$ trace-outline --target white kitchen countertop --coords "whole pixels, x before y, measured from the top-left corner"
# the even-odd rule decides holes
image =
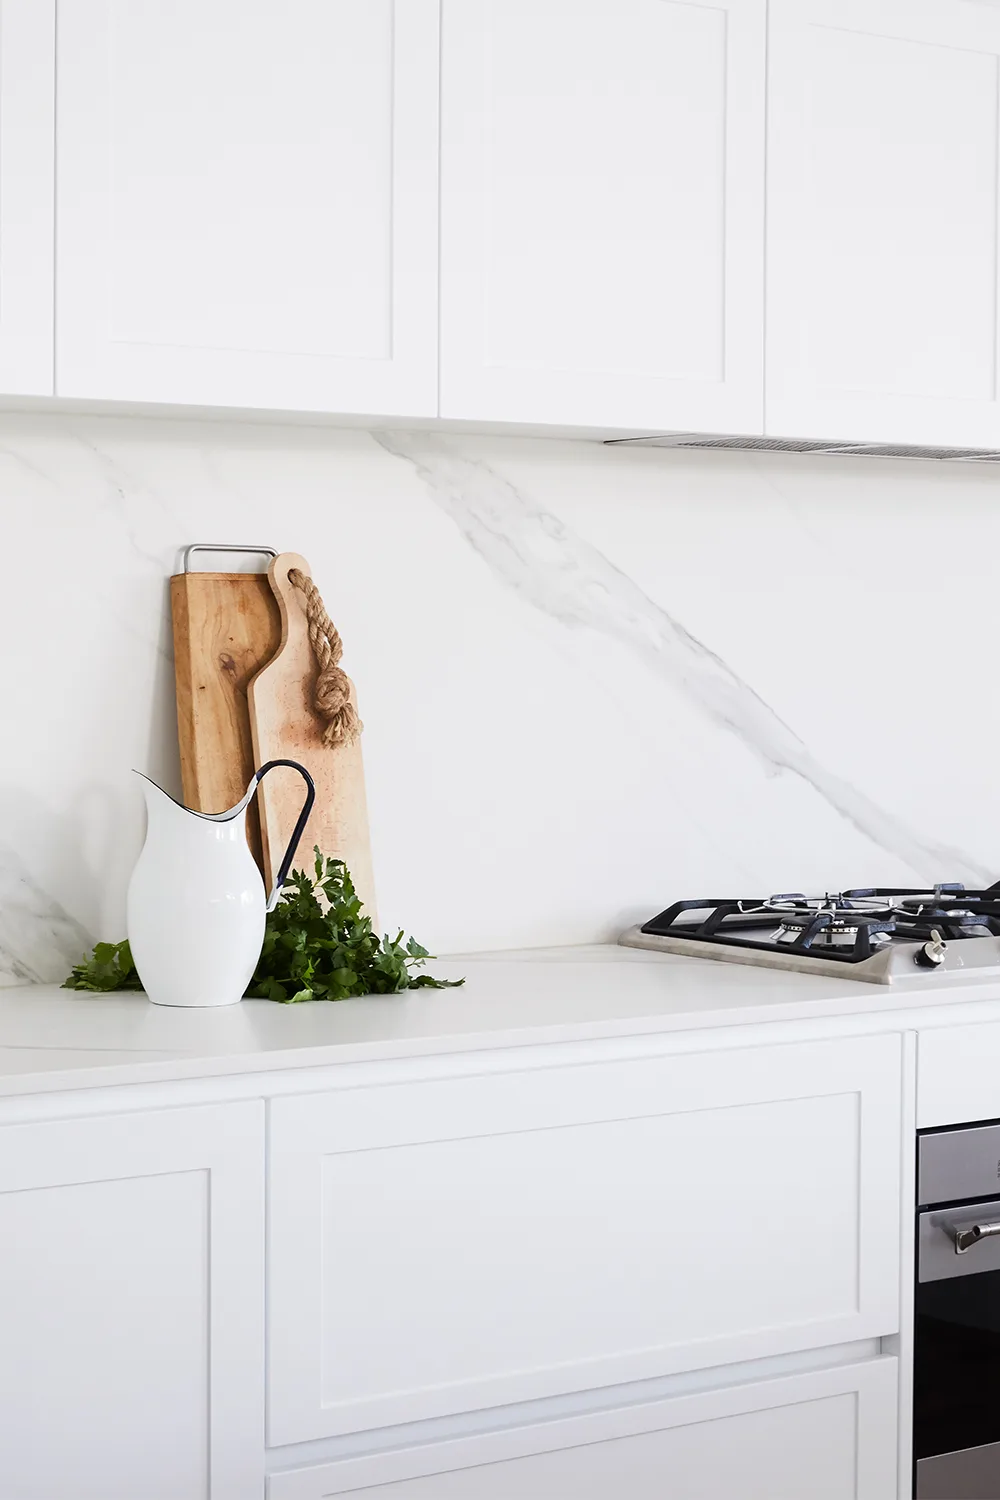
[[[967,1004],[994,1002],[1000,1020],[1000,980],[963,979],[947,985],[924,975],[890,987],[598,945],[500,953],[434,961],[430,969],[442,977],[467,976],[463,988],[287,1006],[257,999],[218,1009],[159,1008],[137,993],[97,995],[40,985],[0,989],[0,1096],[180,1079],[528,1044],[935,1008],[969,1019]]]

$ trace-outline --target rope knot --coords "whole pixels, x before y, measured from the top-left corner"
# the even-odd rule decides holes
[[[363,727],[350,696],[351,688],[350,681],[339,665],[343,654],[342,640],[327,612],[315,583],[299,569],[289,569],[288,580],[304,597],[309,639],[317,665],[317,675],[313,690],[313,705],[318,717],[323,721],[322,740],[329,748],[354,743]]]

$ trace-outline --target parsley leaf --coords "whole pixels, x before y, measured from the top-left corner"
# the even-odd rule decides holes
[[[133,962],[129,944],[127,940],[114,944],[103,942],[96,944],[91,956],[74,967],[62,987],[97,992],[105,992],[123,989],[130,990],[140,990],[142,986]]]

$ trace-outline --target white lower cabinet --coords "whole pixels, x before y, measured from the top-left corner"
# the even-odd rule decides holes
[[[279,1086],[276,1098],[199,1103],[188,1091],[155,1093],[156,1107],[115,1112],[111,1090],[82,1117],[0,1124],[0,1500],[263,1500],[294,1500],[369,1494],[376,1500],[774,1500],[895,1500],[897,1360],[877,1355],[877,1340],[900,1329],[902,1037],[892,1034],[680,1052],[668,1038],[639,1038],[340,1066]],[[634,1381],[671,1379],[640,1403]],[[529,1417],[502,1409],[532,1402]]]
[[[263,1490],[263,1103],[256,1101],[0,1127],[0,1495],[5,1500],[255,1500]]]
[[[569,1500],[728,1500],[895,1500],[897,1360],[886,1358],[473,1437],[273,1474],[268,1483],[267,1500],[323,1500],[332,1496],[370,1496],[376,1500]]]
[[[888,1335],[899,1327],[901,1037],[891,1035],[672,1055],[649,1043],[635,1056],[593,1043],[561,1065],[543,1049],[465,1057],[420,1075],[416,1067],[355,1077],[338,1090],[277,1099],[269,1107],[269,1443],[276,1446]],[[403,1488],[406,1500],[429,1491]]]

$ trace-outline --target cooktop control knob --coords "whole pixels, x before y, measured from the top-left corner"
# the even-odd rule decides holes
[[[938,929],[932,929],[931,939],[919,947],[914,956],[916,964],[923,967],[933,968],[939,965],[944,961],[946,950],[946,945]]]

